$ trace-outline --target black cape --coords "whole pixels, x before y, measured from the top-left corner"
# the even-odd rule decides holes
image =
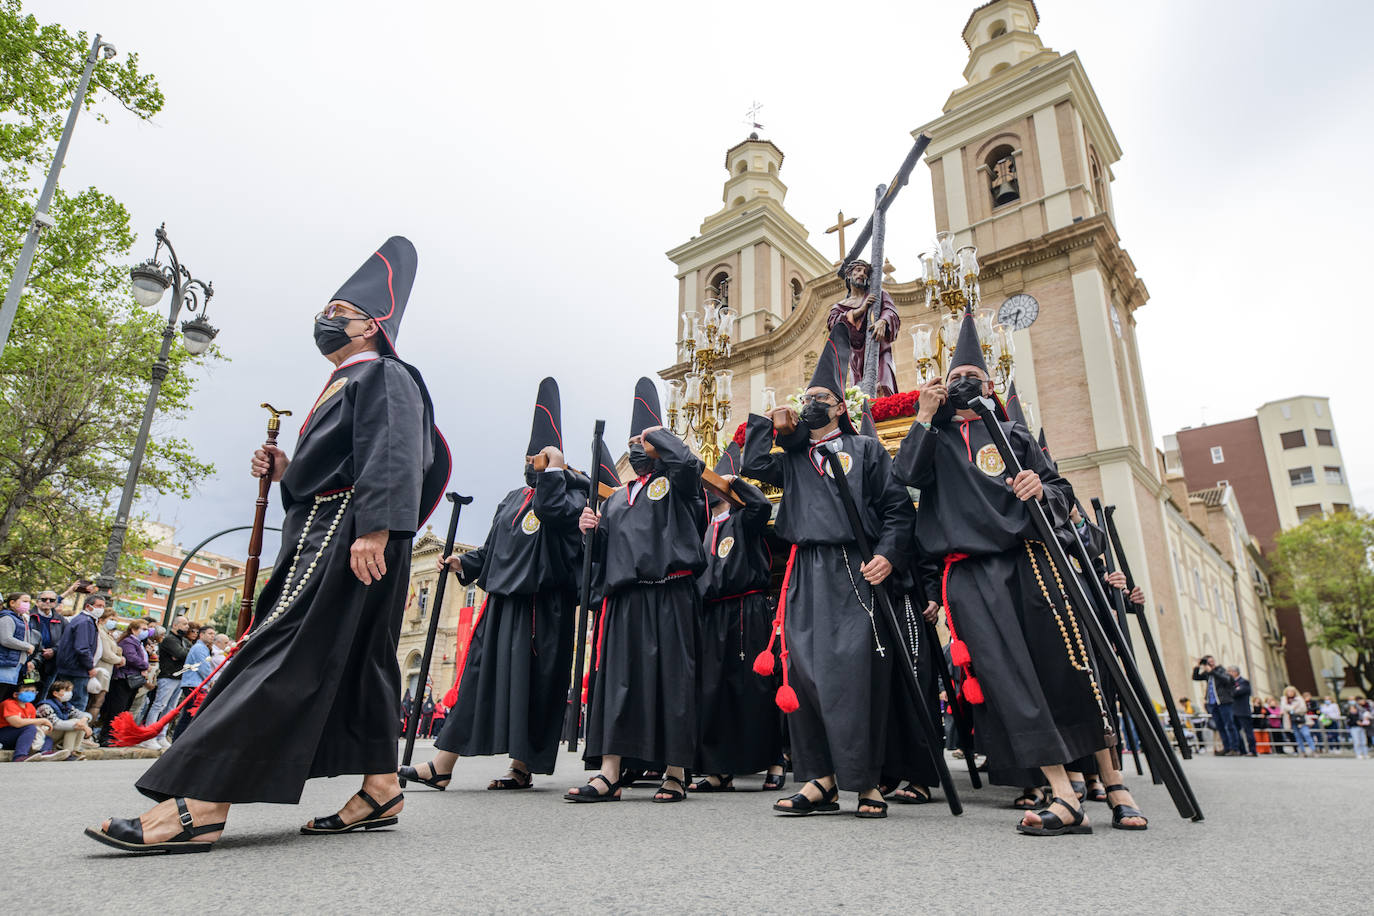
[[[433,423],[429,403],[407,367],[392,357],[381,357],[339,367],[306,421],[279,490],[285,507],[281,548],[272,574],[261,593],[252,634],[223,669],[187,730],[137,781],[137,789],[156,800],[182,795],[207,801],[297,803],[306,779],[336,775],[389,773],[396,770],[401,678],[395,652],[409,579],[412,536],[428,512],[427,480],[447,479],[447,454],[437,457],[429,446]],[[386,575],[365,587],[349,569],[349,548],[356,537],[382,529],[391,531],[385,551]]]
[[[835,774],[841,789],[863,791],[877,785],[884,758],[895,647],[882,635],[874,593],[859,572],[862,561],[834,482],[816,468],[816,451],[804,430],[779,439],[784,451],[773,453],[772,425],[768,418],[749,416],[743,462],[743,474],[784,489],[774,531],[796,547],[789,561],[789,586],[781,600],[786,601],[784,631],[789,657],[788,674],[801,706],[788,717],[793,767],[798,781]],[[891,476],[889,454],[875,438],[843,432],[820,447],[839,449],[853,496],[875,553],[899,562],[910,552],[914,511],[908,492]]]
[[[587,497],[573,472],[555,469],[534,474],[534,486],[514,489],[500,502],[484,545],[461,556],[463,585],[477,581],[488,597],[471,639],[455,705],[436,741],[436,748],[468,757],[506,753],[528,765],[530,772],[553,773],[571,671],[580,535],[576,524]]]
[[[769,596],[772,557],[765,536],[773,505],[757,487],[737,477],[730,486],[746,505],[710,522],[704,538],[709,564],[696,580],[703,599],[700,649],[698,659],[698,713],[701,731],[694,771],[709,774],[755,773],[775,763],[781,754],[781,714],[774,701],[776,678],[759,678],[751,666],[759,647],[768,641],[774,611]]]
[[[1062,616],[1064,604],[1043,544],[1038,544],[1030,516],[1005,481],[1009,476],[981,420],[958,420],[929,430],[914,422],[893,464],[896,477],[922,491],[916,530],[925,582],[937,583],[956,637],[966,643],[985,702],[971,704],[980,749],[988,755],[990,782],[1023,786],[1038,767],[1066,763],[1106,746],[1107,738],[1090,677],[1072,666],[1057,622],[1040,589],[1043,580]],[[1021,423],[1002,421],[1002,426],[1022,466],[1039,474],[1044,490],[1044,506],[1053,524],[1064,524],[1072,503],[1072,488],[1049,464]],[[1072,636],[1072,620],[1063,619]]]
[[[702,539],[706,521],[706,499],[700,480],[702,464],[677,437],[661,429],[645,436],[660,455],[647,481],[620,488],[605,501],[593,548],[600,556],[601,593],[606,596],[597,622],[595,664],[587,717],[586,760],[595,767],[606,753],[690,768],[695,756],[697,735],[696,690],[700,600],[692,577],[707,566]]]

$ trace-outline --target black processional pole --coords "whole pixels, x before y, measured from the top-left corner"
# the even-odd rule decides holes
[[[976,763],[972,724],[968,719],[968,713],[958,700],[956,686],[951,669],[943,651],[935,624],[926,618],[923,612],[920,616],[923,635],[934,648],[938,678],[943,684],[951,714],[954,720],[960,748],[964,756],[973,789],[982,789],[982,780]],[[913,569],[916,592],[922,603],[922,610],[930,600],[919,571]]]
[[[406,725],[406,742],[401,766],[410,766],[432,658],[449,570],[445,567],[441,572],[434,596],[433,612],[430,616],[417,687]],[[451,555],[455,544],[457,527],[462,506],[473,502],[473,497],[460,495],[455,492],[449,492],[446,497],[453,505],[441,560]],[[402,778],[399,782],[403,788],[406,782]]]
[[[576,620],[576,640],[575,659],[565,718],[563,737],[570,752],[577,752],[582,715],[582,683],[586,654],[592,582],[593,548],[596,533],[594,529],[584,534],[583,559],[580,583],[579,602]],[[587,506],[594,512],[598,509],[601,460],[605,420],[595,420]]]
[[[1168,682],[1157,645],[1142,606],[1132,604],[1157,682],[1164,696],[1164,705],[1178,746],[1184,759],[1191,759],[1191,748],[1174,703],[1172,690]],[[1099,500],[1093,499],[1093,506],[1107,535],[1109,546],[1106,554],[1109,559],[1114,553],[1126,578],[1128,590],[1134,591],[1135,583],[1114,522],[1114,506],[1102,507]]]
[[[951,813],[956,816],[962,814],[963,808],[944,758],[942,735],[938,738],[916,674],[915,661],[911,656],[910,648],[902,637],[903,630],[885,584],[880,584],[872,587],[875,599],[882,607],[888,625],[890,641],[901,647],[897,661],[903,672],[902,676],[912,694],[917,719],[926,739],[926,745],[936,769]],[[866,563],[873,559],[872,547],[859,515],[844,469],[837,454],[827,450],[825,456],[834,479],[860,553]]]
[[[1142,691],[1138,691],[1124,668],[1136,669],[1128,653],[1119,659],[1098,616],[1089,612],[1080,615],[1101,668],[1111,679],[1128,714],[1138,722],[1158,721],[1156,717],[1147,718]],[[1164,783],[1180,816],[1200,821],[1203,815],[1183,777],[1181,769],[1168,744],[1161,739],[1159,730],[1146,727],[1138,732],[1152,759],[1164,762],[1163,771]],[[1024,469],[996,418],[993,404],[989,399],[980,397],[972,400],[969,406],[978,414],[1013,478]],[[1043,507],[1037,499],[1023,502],[1052,561],[1061,569],[1071,568],[1066,554]],[[1066,574],[1063,578],[1077,606],[1090,611],[1090,601],[1078,577]]]

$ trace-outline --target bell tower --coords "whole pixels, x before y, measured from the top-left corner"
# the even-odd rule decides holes
[[[918,128],[934,137],[926,156],[932,175],[936,228],[955,233],[957,246],[975,245],[978,253],[982,303],[1015,329],[1015,379],[1022,400],[1033,405],[1033,426],[1043,423],[1052,455],[1085,504],[1093,495],[1119,507],[1118,524],[1129,555],[1149,562],[1135,573],[1148,592],[1154,581],[1161,596],[1170,593],[1163,473],[1151,430],[1136,339],[1135,311],[1146,304],[1148,294],[1119,238],[1111,198],[1112,166],[1123,154],[1078,55],[1047,49],[1038,34],[1039,16],[1033,0],[993,0],[974,9],[961,33],[969,52],[963,84],[949,95],[940,117]],[[1162,640],[1182,644],[1175,614],[1158,627]]]
[[[795,310],[807,282],[831,269],[828,261],[809,244],[807,229],[783,207],[787,188],[779,177],[785,154],[773,143],[752,132],[747,139],[730,148],[725,155],[726,180],[723,187],[722,208],[705,218],[693,239],[665,253],[675,263],[679,289],[678,315],[689,309],[699,312],[705,299],[724,299],[736,314],[738,343],[771,333]]]

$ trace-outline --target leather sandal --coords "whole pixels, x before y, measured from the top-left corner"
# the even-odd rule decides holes
[[[527,771],[511,766],[508,771],[515,776],[505,776],[491,780],[487,787],[488,790],[517,790],[533,788],[532,775]]]
[[[170,840],[158,843],[145,843],[141,818],[111,818],[108,830],[88,826],[83,833],[99,842],[128,853],[140,855],[201,853],[208,852],[213,848],[214,842],[197,842],[192,838],[225,829],[225,822],[199,826],[195,826],[184,797],[176,797],[175,801],[182,830]]]
[[[928,788],[909,781],[905,785],[888,793],[882,793],[895,802],[903,804],[920,805],[930,803],[932,799]]]
[[[687,788],[686,784],[683,780],[671,775],[666,775],[651,801],[657,803],[675,803],[685,800],[687,796],[686,792]],[[680,788],[676,789],[668,788],[668,782],[674,783]]]
[[[785,787],[786,783],[786,774],[784,772],[775,774],[771,773],[766,774],[763,782],[761,791],[778,791]]]
[[[619,801],[621,796],[620,790],[622,785],[621,781],[612,782],[609,778],[600,773],[596,773],[589,779],[587,784],[578,789],[572,790],[564,794],[564,799],[575,802],[594,802]],[[601,792],[592,782],[596,780],[600,780],[606,787],[606,792]]]
[[[399,793],[384,804],[379,804],[363,790],[359,790],[356,795],[371,807],[369,815],[358,821],[351,823],[344,822],[338,812],[324,817],[313,819],[311,823],[301,827],[300,832],[305,835],[327,835],[348,833],[359,829],[370,830],[396,825],[400,819],[396,816],[385,816],[387,811],[402,801],[404,797],[403,793]]]
[[[1103,788],[1100,780],[1095,780],[1092,786],[1090,786],[1086,795],[1086,800],[1089,801],[1106,803],[1109,798]]]
[[[1083,801],[1087,793],[1086,780],[1071,780],[1070,784],[1079,802]]]
[[[717,775],[718,783],[713,783],[709,777],[704,778],[690,785],[691,791],[704,793],[715,792],[732,792],[736,790],[733,784],[733,775]]]
[[[1048,808],[1035,812],[1042,822],[1035,826],[1019,823],[1016,830],[1022,834],[1034,836],[1059,836],[1067,834],[1092,834],[1092,826],[1086,822],[1083,809],[1075,807],[1056,795],[1051,801],[1051,804],[1058,804],[1073,813],[1070,821],[1066,823],[1056,814]]]
[[[888,803],[881,799],[871,799],[860,796],[855,813],[856,817],[867,819],[882,819],[888,817]],[[876,808],[876,811],[865,811],[864,808]]]
[[[420,777],[417,767],[405,766],[399,767],[397,773],[399,778],[406,782],[414,782],[426,785],[439,791],[445,791],[452,777],[452,773],[440,774],[435,770],[432,762],[429,763],[430,777]]]
[[[802,816],[835,813],[840,810],[837,787],[826,790],[818,780],[813,779],[808,782],[822,792],[822,799],[814,802],[801,792],[796,793],[781,801],[790,802],[790,806],[785,806],[780,802],[773,804],[773,809],[779,814],[789,816]]]
[[[1123,804],[1111,805],[1113,815],[1111,826],[1116,829],[1138,831],[1148,829],[1148,821],[1140,810],[1131,805]],[[1146,820],[1146,824],[1134,825],[1122,823],[1127,818],[1140,818]],[[1105,787],[1107,792],[1120,791],[1127,791],[1127,786],[1120,784]]]
[[[1044,796],[1037,790],[1028,788],[1023,790],[1021,794],[1008,806],[1016,810],[1027,811],[1034,811],[1040,805],[1044,803]]]

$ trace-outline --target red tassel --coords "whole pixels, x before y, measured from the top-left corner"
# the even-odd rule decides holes
[[[966,642],[956,639],[950,643],[951,662],[954,667],[963,668],[970,664],[971,659]]]
[[[753,670],[757,675],[766,677],[773,675],[775,668],[774,656],[770,649],[765,649],[759,653],[753,663]]]
[[[961,692],[965,700],[970,703],[976,705],[985,703],[985,699],[979,683],[976,677],[969,677],[964,680]]]
[[[451,708],[456,705],[457,695],[457,684],[455,683],[446,693],[443,698],[443,703],[446,707]]]
[[[778,689],[775,699],[776,705],[785,713],[789,714],[796,711],[799,707],[799,700],[793,688],[785,684]]]
[[[136,745],[157,735],[170,720],[170,716],[165,716],[161,719],[147,725],[139,725],[128,711],[119,714],[109,726],[113,745],[120,747],[126,747]]]

